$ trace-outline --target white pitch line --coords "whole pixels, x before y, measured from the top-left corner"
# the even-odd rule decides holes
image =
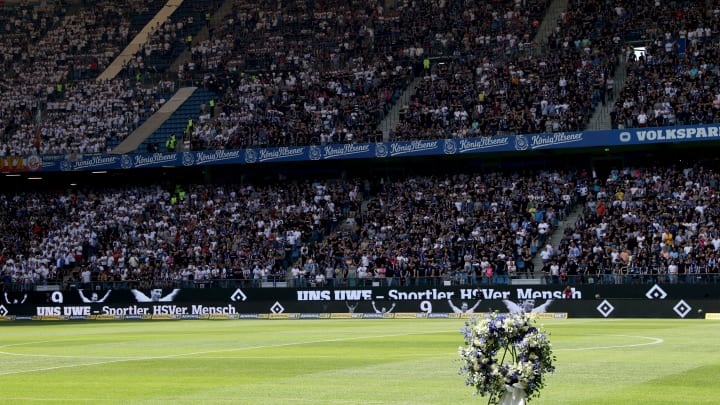
[[[35,354],[15,353],[4,351],[0,351],[0,355],[1,354],[12,356],[33,357],[60,358],[96,359],[135,359],[129,357],[107,356],[79,356],[59,355],[39,354]],[[11,347],[23,346],[48,343],[68,342],[72,340],[66,339],[61,340],[49,340],[25,342],[5,345],[0,345],[0,349]]]
[[[4,351],[0,351],[0,354],[11,356],[28,357],[58,358],[88,359],[98,359],[127,360],[139,359],[141,358],[129,357],[107,356],[87,356],[65,355],[39,354],[17,353],[8,352]]]
[[[449,352],[447,353],[438,353],[436,354],[432,353],[420,354],[414,353],[396,354],[385,356],[377,356],[378,359],[383,359],[388,360],[400,358],[427,358],[438,357],[446,355],[449,353],[457,353],[455,352]],[[273,355],[271,359],[320,359],[329,358],[333,359],[339,357],[336,355],[315,355],[295,356],[291,355],[285,356],[279,356]],[[215,357],[207,356],[203,359],[215,359],[213,358],[222,359],[268,359],[268,356],[229,356]],[[374,358],[376,357],[364,356],[363,359]]]
[[[71,399],[45,398],[19,397],[7,397],[9,398],[0,397],[0,401],[22,401],[45,402],[61,403],[68,402],[117,402],[117,399],[101,398],[82,398],[74,397]],[[294,397],[295,398],[272,398],[273,401],[279,401],[283,403],[294,402],[306,402],[317,403],[318,399],[310,399]],[[409,402],[396,402],[365,400],[362,404],[381,405],[406,404]],[[219,402],[224,402],[235,403],[239,400],[235,397],[231,398],[223,398],[214,396],[212,401]],[[332,399],[333,403],[342,404],[356,404],[358,400],[346,400]],[[262,400],[267,400],[267,398],[263,396]],[[171,397],[168,401],[172,401]],[[253,398],[245,398],[249,400]]]
[[[64,340],[52,340],[34,341],[26,342],[11,344],[4,345],[0,345],[0,349],[10,347],[21,346],[38,344],[47,343],[53,343],[69,341],[66,339],[62,339]]]
[[[45,398],[20,397],[4,398],[0,397],[0,401],[21,401],[44,402],[62,403],[67,402],[91,402],[117,402],[117,399],[99,398],[80,398],[74,397],[71,399]]]
[[[270,345],[265,345],[216,350],[203,351],[146,357],[130,358],[123,358],[111,360],[88,363],[82,363],[56,366],[16,371],[0,372],[0,376],[22,374],[27,373],[49,371],[61,369],[90,366],[136,361],[158,360],[197,355],[221,353],[249,350],[272,348],[296,346],[309,344],[326,343],[367,339],[372,339],[416,335],[424,335],[428,333],[405,333],[403,334],[396,334],[372,336],[353,337],[347,338],[329,339],[310,341],[285,343]],[[84,359],[88,357],[76,356],[80,359]],[[446,333],[444,332],[432,332],[435,333]],[[23,354],[14,354],[21,356]]]
[[[595,350],[625,348],[637,347],[654,345],[664,343],[664,341],[662,338],[642,336],[628,335],[614,335],[594,334],[591,336],[604,336],[623,337],[645,339],[650,340],[650,342],[634,344],[620,345],[597,346],[577,348],[564,348],[554,349],[554,351],[574,351]]]

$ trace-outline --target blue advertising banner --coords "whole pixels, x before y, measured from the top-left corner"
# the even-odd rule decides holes
[[[516,152],[521,153],[525,151],[616,146],[625,146],[679,142],[700,142],[720,140],[720,124],[706,125],[595,131],[566,132],[526,135],[511,135],[470,138],[384,142],[372,144],[336,144],[317,146],[296,146],[273,148],[259,148],[240,150],[221,150],[190,152],[116,155],[112,154],[82,155],[56,155],[42,156],[38,165],[38,156],[27,156],[24,161],[37,163],[25,165],[16,171],[60,171],[123,170],[143,168],[174,167],[186,167],[227,164],[232,165],[274,162],[287,162],[410,157],[421,156],[474,154],[498,152]],[[11,165],[7,170],[14,171]]]
[[[656,143],[702,141],[714,141],[719,139],[720,135],[720,125],[706,125],[704,126],[670,127],[652,128],[645,128],[611,132],[617,132],[617,135],[609,139],[617,139],[617,145],[626,145]]]

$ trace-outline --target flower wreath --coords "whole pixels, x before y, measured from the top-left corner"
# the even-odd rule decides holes
[[[475,394],[489,396],[488,404],[498,404],[511,387],[522,390],[528,401],[534,397],[538,397],[545,384],[544,374],[555,371],[553,364],[555,358],[545,332],[533,326],[529,315],[524,313],[512,314],[500,314],[496,313],[489,314],[484,318],[474,318],[468,322],[463,330],[466,346],[458,348],[463,365],[458,373],[466,375],[466,385],[475,387]]]

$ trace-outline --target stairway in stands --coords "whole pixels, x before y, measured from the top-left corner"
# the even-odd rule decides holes
[[[568,0],[552,0],[549,5],[545,16],[538,29],[533,41],[540,46],[536,48],[538,52],[542,52],[543,46],[547,44],[547,39],[552,32],[556,29],[559,16],[567,10],[568,6]]]
[[[547,242],[552,245],[555,249],[559,249],[564,235],[565,228],[573,228],[578,218],[582,213],[584,208],[584,204],[580,203],[573,207],[566,217],[560,220],[552,228],[552,232],[549,237]],[[533,259],[534,269],[535,269],[534,274],[530,275],[524,284],[546,284],[545,274],[543,271],[543,264],[541,256],[539,252],[545,246],[537,246],[537,253]]]
[[[109,80],[114,78],[124,69],[124,65],[147,43],[149,37],[158,25],[165,21],[183,4],[183,0],[169,0],[162,9],[150,19],[147,14],[139,14],[132,19],[133,28],[137,28],[143,25],[139,32],[120,54],[113,61],[95,80],[102,81]]]
[[[410,82],[401,95],[396,99],[392,100],[393,105],[381,122],[377,125],[377,131],[382,132],[383,136],[382,140],[386,142],[391,141],[390,134],[400,120],[401,116],[408,107],[408,104],[411,96],[415,94],[415,90],[421,79],[420,77],[415,77]]]
[[[203,106],[208,106],[209,100],[217,96],[206,88],[182,88],[175,94],[180,96],[176,103],[172,99],[160,110],[148,119],[146,123],[131,134],[121,145],[109,145],[112,149],[112,153],[133,153],[166,152],[165,142],[171,134],[176,134],[177,144],[176,150],[181,150],[183,131],[190,119],[197,123],[201,114]]]
[[[592,130],[606,130],[615,129],[612,125],[611,115],[610,114],[624,84],[627,73],[627,64],[626,55],[618,55],[618,62],[614,78],[614,90],[607,95],[606,103],[598,106],[589,121],[587,129]]]

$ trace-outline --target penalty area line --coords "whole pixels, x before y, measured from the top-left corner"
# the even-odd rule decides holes
[[[308,341],[283,343],[267,345],[261,345],[245,347],[183,353],[172,354],[160,356],[139,357],[129,358],[120,358],[112,360],[93,362],[62,365],[14,371],[0,372],[0,376],[23,374],[37,372],[51,371],[70,368],[112,364],[117,363],[136,361],[149,361],[210,354],[234,352],[251,350],[298,346],[311,344],[326,343],[372,339],[377,339],[393,337],[416,335],[423,335],[427,333],[403,333],[401,334],[395,334],[368,336],[356,336],[347,338],[327,339]],[[78,359],[87,359],[87,357],[77,356]],[[12,354],[21,356],[23,354]]]
[[[554,351],[574,351],[597,350],[638,347],[655,345],[664,343],[664,339],[655,337],[640,336],[632,335],[613,335],[597,334],[593,334],[589,336],[617,337],[621,337],[643,339],[649,340],[649,342],[632,344],[618,345],[596,346],[576,348],[562,348],[554,349]]]
[[[0,397],[0,402],[13,401],[21,401],[44,402],[60,403],[89,402],[117,402],[117,399],[107,398],[78,398],[74,397],[71,399],[45,398],[19,397],[15,397],[9,398]]]

